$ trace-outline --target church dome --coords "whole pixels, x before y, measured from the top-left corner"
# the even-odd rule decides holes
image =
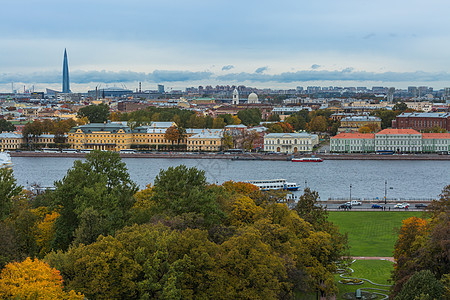
[[[252,92],[248,97],[248,103],[258,103],[258,97],[256,93]]]

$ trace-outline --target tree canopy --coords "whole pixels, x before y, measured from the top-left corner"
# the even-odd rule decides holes
[[[107,121],[110,114],[108,105],[104,104],[101,104],[97,105],[90,105],[79,109],[78,114],[78,118],[82,118],[86,117],[89,121],[91,123],[103,123]]]

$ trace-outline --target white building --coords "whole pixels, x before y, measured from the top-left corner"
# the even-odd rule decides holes
[[[250,104],[258,104],[259,102],[259,101],[258,97],[256,93],[252,92],[248,97],[248,99],[247,103]]]
[[[264,136],[264,150],[270,152],[286,153],[307,152],[311,152],[316,144],[318,144],[318,136],[306,133],[271,133]]]
[[[233,92],[233,96],[232,103],[234,105],[239,105],[239,93],[237,89],[235,88]]]

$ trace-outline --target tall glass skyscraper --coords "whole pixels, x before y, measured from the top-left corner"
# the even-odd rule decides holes
[[[64,52],[63,69],[63,76],[62,89],[62,93],[70,93],[69,75],[68,64],[66,48]]]

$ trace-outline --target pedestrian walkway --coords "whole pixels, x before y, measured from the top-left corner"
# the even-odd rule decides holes
[[[359,260],[385,260],[393,262],[395,262],[394,258],[392,257],[352,257],[352,259]]]

